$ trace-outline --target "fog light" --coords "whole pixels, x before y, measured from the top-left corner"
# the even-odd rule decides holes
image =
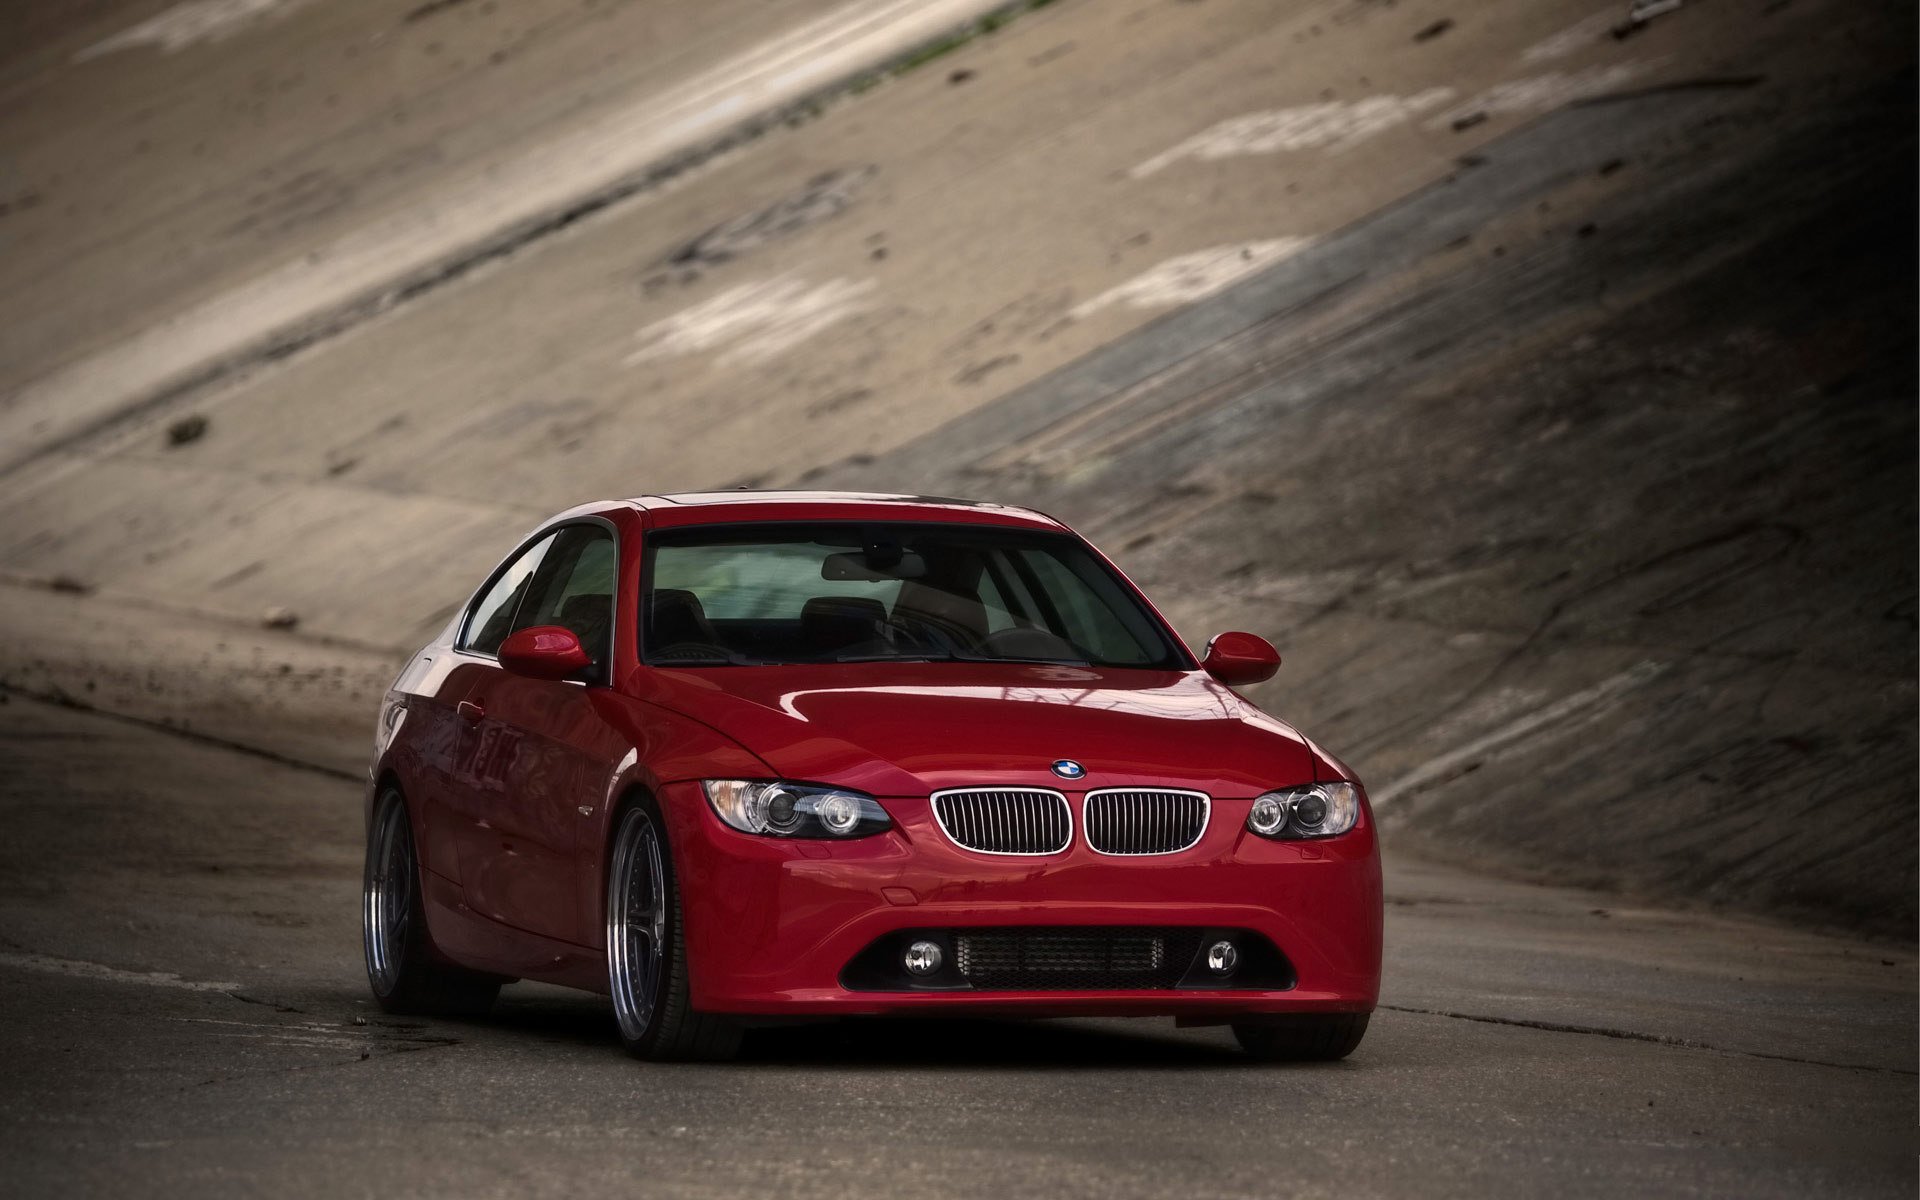
[[[1207,950],[1207,965],[1210,972],[1217,975],[1230,975],[1237,964],[1238,954],[1236,947],[1229,941],[1221,940],[1212,944]]]
[[[939,970],[942,964],[943,956],[940,946],[934,942],[922,940],[913,942],[907,949],[903,958],[903,964],[909,973],[918,976],[925,976],[933,974]]]

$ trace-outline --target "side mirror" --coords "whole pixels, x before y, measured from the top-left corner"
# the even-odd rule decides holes
[[[1281,665],[1281,656],[1267,640],[1256,635],[1242,632],[1226,632],[1216,636],[1208,642],[1201,667],[1221,682],[1233,686],[1259,683],[1272,678]]]
[[[498,657],[503,668],[515,674],[538,679],[559,680],[572,678],[591,665],[591,658],[574,633],[564,627],[548,625],[522,629],[508,636],[499,648]]]

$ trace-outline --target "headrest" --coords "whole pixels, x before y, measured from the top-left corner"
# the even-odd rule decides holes
[[[679,643],[713,644],[714,634],[699,599],[693,592],[680,589],[657,589],[653,594],[651,605],[650,645],[652,650],[660,650]]]
[[[692,616],[704,620],[704,609],[697,595],[691,591],[682,589],[658,589],[653,592],[652,604],[656,617],[670,611],[689,611]]]
[[[963,645],[969,645],[984,637],[988,633],[989,621],[985,607],[977,596],[964,596],[921,581],[909,581],[903,586],[895,605],[895,616],[907,615],[929,623],[959,637]]]
[[[809,641],[824,648],[838,648],[875,637],[887,617],[885,606],[877,599],[861,597],[826,596],[810,598],[803,607],[801,615],[802,628]]]

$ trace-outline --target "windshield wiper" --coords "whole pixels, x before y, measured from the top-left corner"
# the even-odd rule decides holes
[[[837,663],[906,662],[915,662],[922,663],[940,661],[952,661],[955,656],[945,652],[914,652],[898,654],[862,654],[837,656],[832,660]]]
[[[939,629],[928,627],[920,631],[927,639],[943,643],[939,649],[928,654],[928,661],[958,661],[984,663],[1019,663],[1045,665],[1091,666],[1090,660],[1071,657],[1062,658],[974,653],[962,648],[954,638]]]
[[[1047,665],[1059,665],[1085,667],[1092,665],[1089,660],[1072,658],[1055,658],[1024,656],[978,655],[956,653],[953,657],[960,661],[980,663],[1009,663]]]
[[[681,667],[781,665],[779,660],[753,658],[733,651],[728,651],[723,654],[707,654],[651,660],[648,665],[666,669]]]

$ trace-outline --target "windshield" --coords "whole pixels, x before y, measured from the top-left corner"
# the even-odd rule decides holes
[[[1012,661],[1158,669],[1190,668],[1173,640],[1127,585],[1079,540],[1071,535],[978,525],[848,523],[706,526],[651,533],[645,563],[642,645],[647,663],[677,666],[889,661]]]

